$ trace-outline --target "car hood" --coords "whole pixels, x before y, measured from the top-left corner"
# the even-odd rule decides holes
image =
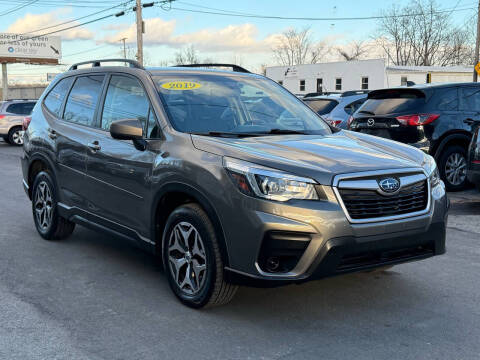
[[[397,142],[368,135],[342,130],[329,135],[280,135],[244,138],[223,138],[192,135],[193,144],[197,149],[223,156],[235,158],[265,166],[312,178],[321,184],[330,185],[335,175],[356,172],[421,167],[424,160],[424,154],[416,148]]]

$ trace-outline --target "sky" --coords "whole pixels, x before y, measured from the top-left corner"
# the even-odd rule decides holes
[[[169,6],[156,6],[143,9],[146,31],[144,35],[144,51],[147,65],[173,64],[175,55],[182,47],[193,44],[200,58],[223,62],[234,62],[257,72],[262,64],[275,65],[271,50],[277,36],[287,29],[310,27],[313,40],[347,47],[352,41],[371,39],[379,25],[374,19],[347,21],[334,20],[322,21],[264,19],[240,16],[226,16],[198,12],[220,12],[226,10],[232,12],[287,17],[365,17],[379,15],[382,10],[390,7],[394,4],[405,5],[410,0],[304,0],[297,2],[282,0],[246,0],[242,1],[196,0],[176,0]],[[50,26],[91,14],[98,11],[102,12],[82,20],[36,33],[41,34],[121,11],[124,7],[111,8],[128,0],[79,1],[63,0],[0,0],[0,32],[24,33]],[[93,59],[119,57],[122,53],[122,45],[119,39],[126,37],[128,53],[132,58],[136,52],[135,37],[135,15],[130,11],[124,16],[112,17],[56,34],[62,37],[62,65]],[[10,81],[19,83],[31,80],[46,81],[46,73],[63,72],[67,66],[31,66],[16,64],[9,66]],[[475,14],[475,0],[437,0],[441,9],[456,9],[452,16],[454,22],[460,24]],[[130,9],[135,2],[130,2],[124,9]],[[142,0],[146,3],[153,0]]]

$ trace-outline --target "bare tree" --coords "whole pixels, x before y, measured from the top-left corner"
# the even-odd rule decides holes
[[[323,41],[321,41],[314,44],[312,46],[310,52],[310,63],[314,64],[317,63],[324,61],[326,56],[330,53],[331,50],[330,45]]]
[[[179,65],[190,64],[195,64],[200,63],[200,61],[196,50],[194,46],[195,45],[188,45],[179,51],[175,53],[175,63]]]
[[[388,59],[396,65],[452,65],[465,64],[469,62],[469,42],[466,30],[452,25],[450,12],[438,12],[439,6],[436,0],[412,0],[407,6],[401,7],[395,5],[382,13],[383,17],[379,21],[379,30],[377,36],[377,42],[383,49]]]
[[[315,49],[312,48],[312,42],[310,34],[310,28],[304,28],[303,30],[291,29],[284,31],[279,38],[278,43],[272,50],[274,57],[278,63],[289,66],[294,65],[308,63],[311,59],[311,51]]]
[[[360,60],[363,56],[368,50],[366,46],[364,41],[354,41],[346,47],[337,47],[336,49],[338,53],[343,60],[348,61]]]

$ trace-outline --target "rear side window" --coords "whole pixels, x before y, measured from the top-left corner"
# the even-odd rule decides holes
[[[88,126],[94,126],[94,116],[97,103],[99,98],[104,77],[103,75],[95,75],[93,76],[82,76],[77,78],[68,97],[65,107],[64,116],[64,120],[75,123]]]
[[[404,112],[416,112],[421,110],[425,103],[425,95],[420,91],[408,91],[388,90],[371,94],[368,99],[359,110],[360,113],[363,112],[376,115],[380,115]]]
[[[480,88],[474,87],[467,87],[462,89],[463,93],[464,105],[465,110],[472,111],[480,111]]]
[[[6,110],[6,112],[18,115],[27,115],[31,114],[32,111],[35,104],[36,103],[30,102],[24,102],[20,103],[14,103],[8,106]]]
[[[60,117],[61,108],[63,101],[66,96],[72,82],[74,78],[69,77],[63,79],[58,82],[45,98],[44,103],[48,110],[59,117]]]
[[[432,107],[436,110],[453,111],[458,109],[458,103],[459,105],[458,96],[458,89],[454,87],[455,88],[444,88],[435,90],[430,102]]]
[[[149,101],[141,85],[138,80],[127,76],[121,76],[113,75],[109,83],[108,88],[103,109],[101,126],[103,130],[109,131],[111,123],[118,120],[127,119],[137,119],[143,124],[144,134],[147,134],[147,127],[149,111]]]
[[[351,115],[366,101],[366,97],[365,99],[358,100],[344,107],[345,112],[350,115]]]
[[[324,115],[329,113],[338,105],[338,101],[334,100],[324,99],[320,99],[316,100],[309,100],[305,103],[309,106],[316,112],[320,115]]]

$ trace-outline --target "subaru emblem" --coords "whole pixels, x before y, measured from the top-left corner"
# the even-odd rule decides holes
[[[400,186],[400,182],[398,179],[391,177],[387,178],[379,179],[378,183],[381,191],[382,191],[389,194],[394,193],[399,190]]]
[[[369,118],[367,121],[367,125],[370,127],[374,126],[375,122],[376,121],[372,118]]]

